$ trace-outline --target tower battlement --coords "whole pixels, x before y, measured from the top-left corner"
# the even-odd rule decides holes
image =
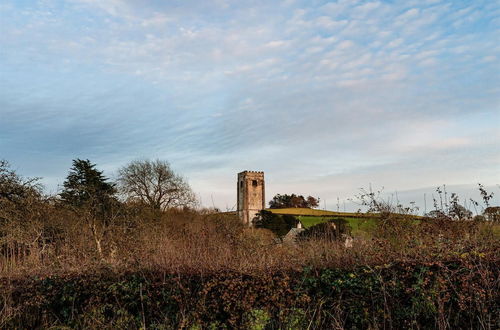
[[[253,220],[258,212],[265,208],[265,189],[264,172],[260,171],[244,171],[237,174],[237,192],[238,197],[237,202],[237,206],[238,214],[243,223],[249,226],[253,226]]]

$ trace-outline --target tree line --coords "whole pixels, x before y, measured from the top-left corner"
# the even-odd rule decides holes
[[[136,160],[119,169],[117,182],[112,182],[88,160],[75,159],[63,186],[63,190],[59,195],[63,203],[76,207],[90,206],[94,208],[98,206],[105,207],[110,204],[113,200],[121,197],[121,200],[129,202],[137,202],[156,210],[164,210],[174,207],[192,207],[196,201],[194,194],[186,180],[180,175],[175,173],[167,161],[157,160]]]
[[[47,218],[54,218],[54,214],[63,212],[66,218],[73,218],[86,225],[95,243],[95,249],[100,257],[104,256],[103,242],[112,228],[120,221],[130,215],[131,210],[146,209],[153,214],[159,214],[170,209],[190,209],[197,205],[195,195],[185,178],[175,172],[167,161],[159,160],[139,160],[133,161],[119,169],[116,182],[111,180],[88,159],[74,159],[60,192],[53,196],[45,195],[39,178],[25,178],[14,171],[6,160],[0,160],[0,247],[2,242],[20,241],[8,238],[16,233],[22,236],[29,232],[33,232],[30,240],[36,245],[40,241],[55,238],[54,230],[48,230]]]

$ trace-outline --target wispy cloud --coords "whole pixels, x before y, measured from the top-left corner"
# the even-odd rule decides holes
[[[383,179],[390,185],[408,188],[448,183],[472,183],[480,179],[491,185],[500,181],[497,170],[499,149],[497,127],[500,120],[499,5],[491,1],[411,1],[397,2],[352,0],[322,1],[252,2],[252,6],[238,1],[188,1],[74,0],[67,2],[44,0],[29,3],[10,1],[1,4],[0,65],[0,155],[19,164],[28,174],[45,176],[50,187],[61,181],[72,157],[89,157],[111,172],[128,160],[138,157],[165,157],[190,178],[194,187],[206,198],[216,189],[221,204],[231,204],[234,198],[232,180],[240,169],[262,169],[275,180],[275,187],[294,189],[278,182],[289,181],[299,187],[313,181],[317,190],[329,198],[349,191],[336,189],[336,183],[351,180],[353,189],[360,179],[370,182]]]

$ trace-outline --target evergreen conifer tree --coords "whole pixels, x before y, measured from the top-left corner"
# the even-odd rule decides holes
[[[112,200],[116,192],[115,185],[109,182],[102,172],[96,169],[96,165],[87,160],[75,159],[66,180],[63,184],[64,188],[60,195],[62,202],[67,205],[77,208],[87,206],[103,208]]]

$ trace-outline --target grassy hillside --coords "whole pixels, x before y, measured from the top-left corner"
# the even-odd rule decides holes
[[[306,216],[298,216],[299,221],[301,222],[304,228],[309,228],[315,225],[337,219],[343,219],[348,223],[351,228],[351,235],[358,237],[362,237],[369,236],[373,231],[376,227],[377,223],[377,218],[354,218],[344,217]]]
[[[294,215],[301,222],[304,228],[309,228],[315,225],[337,219],[342,219],[346,221],[351,228],[353,236],[362,237],[370,236],[373,231],[377,226],[377,222],[380,218],[380,214],[374,213],[360,213],[338,212],[305,208],[284,208],[282,209],[266,209],[266,210],[278,215]],[[414,221],[418,222],[423,218],[419,216],[407,215],[406,216],[400,215],[401,219],[408,218]]]
[[[377,213],[364,213],[340,212],[324,210],[313,209],[307,208],[282,208],[278,209],[267,209],[265,210],[277,214],[286,215],[307,216],[330,217],[355,218],[379,218],[381,214]],[[398,214],[399,218],[400,217],[415,219],[422,219],[422,216],[414,215],[408,215]]]
[[[378,217],[378,214],[356,213],[342,212],[338,212],[323,210],[314,209],[306,208],[282,208],[280,209],[266,209],[266,210],[276,214],[288,215],[305,216],[317,216],[324,217],[322,216],[335,217],[346,217],[363,218],[367,218]]]

